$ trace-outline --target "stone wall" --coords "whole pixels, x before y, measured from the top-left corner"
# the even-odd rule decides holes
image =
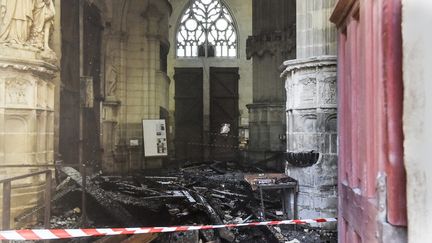
[[[160,108],[168,110],[168,92],[170,81],[164,69],[160,64],[160,56],[161,47],[169,49],[168,36],[168,19],[171,13],[171,6],[167,1],[151,0],[134,0],[130,1],[97,1],[108,24],[104,30],[104,45],[103,49],[105,98],[102,115],[102,124],[103,170],[109,173],[123,173],[142,168],[155,167],[161,167],[162,159],[144,159],[142,145],[143,144],[142,125],[142,119],[160,119]],[[137,139],[141,142],[139,147],[133,147],[128,143],[132,139]],[[123,11],[112,11],[117,9]]]
[[[429,218],[432,217],[432,168],[430,151],[432,147],[432,102],[432,97],[430,93],[432,89],[432,81],[431,83],[432,71],[430,64],[432,61],[432,49],[430,45],[432,41],[432,33],[425,30],[419,26],[429,26],[432,22],[432,2],[425,0],[417,0],[411,1],[403,0],[402,14],[403,64],[404,105],[403,112],[404,152],[405,157],[404,162],[407,174],[407,197],[408,219],[408,242],[423,242],[432,238],[432,232]]]

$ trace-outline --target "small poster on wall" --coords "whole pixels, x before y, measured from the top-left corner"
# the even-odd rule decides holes
[[[166,124],[165,120],[159,120],[143,120],[143,137],[144,151],[145,157],[159,157],[168,155],[167,143]]]

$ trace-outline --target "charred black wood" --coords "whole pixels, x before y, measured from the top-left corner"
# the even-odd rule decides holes
[[[220,174],[225,174],[227,173],[227,169],[226,166],[227,168],[226,162],[221,161],[217,161],[213,163],[209,166],[209,167]]]
[[[263,227],[259,227],[267,232],[267,237],[269,238],[270,242],[286,242],[287,240],[285,236],[280,232],[276,230],[274,226],[261,226]],[[260,218],[260,213],[255,208],[251,209],[255,217]]]
[[[148,194],[155,195],[159,195],[162,193],[161,192],[144,187],[143,185],[137,186],[123,182],[119,182],[107,180],[107,181],[100,182],[100,187],[106,190],[115,190],[117,191],[128,192],[129,194],[147,196]]]
[[[156,197],[138,198],[126,195],[120,193],[110,192],[107,191],[106,194],[108,196],[117,202],[126,206],[133,206],[144,207],[149,210],[155,212],[159,211],[163,202],[157,200],[171,198],[180,198],[177,196],[160,196]]]
[[[70,179],[68,176],[69,180],[65,181],[60,188],[64,189],[58,192],[52,197],[51,202],[52,204],[62,198],[66,195],[76,190],[77,190],[77,185],[71,183]],[[43,205],[40,205],[25,211],[16,217],[15,220],[17,224],[18,227],[20,227],[20,223],[38,213],[42,211],[45,207],[45,205],[41,204]]]
[[[197,202],[196,201],[189,192],[188,190],[183,190],[182,192],[189,201],[189,202],[193,203]]]
[[[211,196],[216,198],[225,199],[225,196],[217,194],[213,194],[215,193],[211,194]]]
[[[234,193],[226,191],[224,191],[213,189],[212,191],[216,192],[220,194],[226,195],[234,197],[246,198],[249,196],[242,194]]]
[[[197,231],[187,231],[185,232],[178,232],[167,234],[162,234],[156,242],[161,243],[199,243],[199,232]]]
[[[174,177],[158,176],[145,176],[144,178],[148,179],[157,180],[164,180],[173,181],[178,180],[178,177]]]
[[[115,219],[120,223],[126,226],[134,225],[138,225],[138,221],[124,208],[116,201],[111,198],[105,191],[95,184],[91,182],[87,177],[86,179],[87,184],[86,187],[86,192],[98,203]],[[82,179],[80,173],[76,170],[70,167],[62,167],[60,170],[69,177],[76,183],[80,186],[82,186]]]
[[[202,195],[196,194],[197,202],[204,206],[207,212],[212,224],[222,225],[224,223],[220,217],[213,208]],[[220,228],[222,229],[218,229],[219,236],[229,242],[233,242],[235,239],[235,235],[227,229],[225,228]]]
[[[215,231],[213,230],[201,230],[200,233],[201,238],[206,242],[209,243],[209,242],[220,243],[220,238],[216,236]]]

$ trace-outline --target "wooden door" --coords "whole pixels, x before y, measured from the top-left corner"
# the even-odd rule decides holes
[[[331,20],[339,26],[338,76],[339,107],[338,111],[339,145],[339,171],[338,182],[339,196],[338,223],[339,243],[358,243],[387,242],[384,237],[403,230],[407,223],[406,208],[406,181],[403,160],[402,105],[403,100],[402,83],[401,5],[401,0],[357,1],[348,6],[346,1],[338,1]]]
[[[238,90],[238,83],[239,79],[238,68],[222,68],[212,67],[210,70],[210,138],[212,146],[211,147],[211,158],[217,160],[232,160],[236,159],[238,142],[238,126],[239,112],[238,101],[239,97]],[[226,135],[219,134],[221,126],[221,124],[226,123],[230,125],[230,132]]]
[[[203,158],[203,135],[202,137],[203,129],[203,73],[202,68],[175,68],[175,140],[175,151],[177,160],[182,161],[188,160],[191,161],[201,161]]]

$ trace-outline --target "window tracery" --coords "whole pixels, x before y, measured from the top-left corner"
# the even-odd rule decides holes
[[[237,33],[233,19],[229,11],[220,0],[191,0],[189,5],[181,18],[177,32],[177,44],[176,49],[177,53],[177,57],[196,57],[200,56],[211,57],[237,57]]]

